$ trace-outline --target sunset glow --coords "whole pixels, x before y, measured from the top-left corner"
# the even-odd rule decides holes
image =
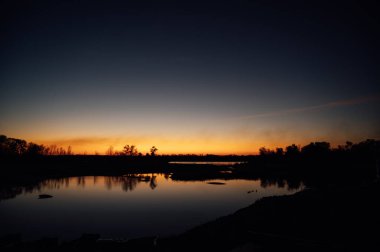
[[[177,11],[174,5],[127,3],[110,4],[110,12],[105,11],[101,3],[91,3],[89,9],[85,2],[74,4],[9,6],[15,10],[7,23],[1,65],[0,134],[46,145],[71,146],[76,154],[103,154],[112,145],[116,151],[127,144],[134,144],[144,155],[154,144],[161,154],[255,154],[262,145],[269,148],[296,143],[302,145],[314,141],[328,141],[335,145],[380,137],[379,109],[380,105],[379,71],[377,63],[378,44],[369,19],[356,17],[357,26],[350,26],[354,14],[339,9],[332,15],[317,11],[309,6],[304,7],[305,11],[288,16],[292,6],[280,5],[280,12],[272,11],[269,5],[262,3],[257,6],[201,5],[193,4],[181,6],[189,16]],[[83,7],[86,11],[78,12]]]

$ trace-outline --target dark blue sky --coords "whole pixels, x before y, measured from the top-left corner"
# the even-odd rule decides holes
[[[195,152],[198,145],[199,151],[224,152],[216,148],[223,139],[234,146],[225,152],[248,152],[260,145],[270,145],[317,140],[329,140],[333,142],[379,137],[380,54],[379,9],[374,1],[133,1],[16,1],[3,1],[1,5],[1,90],[0,129],[3,134],[47,143],[55,141],[65,143],[81,140],[101,138],[104,145],[112,144],[117,145],[125,140],[132,139],[144,146],[154,141],[168,152],[175,150]],[[184,143],[195,147],[180,150]],[[85,145],[76,147],[83,151]],[[91,152],[94,147],[86,146]],[[340,105],[327,105],[335,102]]]

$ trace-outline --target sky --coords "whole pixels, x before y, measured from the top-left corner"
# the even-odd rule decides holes
[[[283,147],[293,143],[303,145],[313,141],[328,141],[334,145],[360,141],[370,138],[380,139],[380,48],[379,9],[374,1],[112,1],[14,1],[6,0],[1,2],[0,75],[0,134],[46,145],[72,146],[74,153],[104,153],[110,145],[119,150],[126,144],[134,144],[143,154],[155,145],[161,154],[183,153],[204,154],[255,154],[260,147]]]

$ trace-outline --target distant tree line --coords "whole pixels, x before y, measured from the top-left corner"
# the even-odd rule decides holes
[[[347,141],[345,145],[340,145],[335,148],[331,147],[330,143],[326,142],[312,142],[309,144],[302,147],[299,145],[293,144],[283,148],[279,148],[271,149],[263,147],[259,148],[259,156],[263,158],[272,160],[275,159],[320,158],[328,157],[332,155],[345,155],[366,157],[379,159],[380,153],[380,140],[368,139],[357,144]],[[9,138],[4,135],[0,135],[0,156],[20,156],[53,155],[74,155],[71,146],[65,148],[54,145],[50,145],[49,147],[20,139],[14,138]],[[116,150],[111,146],[108,148],[105,154],[109,156],[144,156],[135,145],[126,144],[121,151]],[[153,145],[145,156],[157,156],[158,149]],[[206,157],[213,157],[214,155],[207,154]],[[199,155],[187,155],[190,156],[199,157]],[[174,157],[178,155],[170,155]]]
[[[284,173],[299,176],[308,181],[308,184],[318,185],[324,185],[333,184],[337,181],[343,182],[348,180],[351,183],[357,181],[370,181],[374,179],[380,179],[380,140],[368,139],[358,143],[346,142],[346,144],[333,147],[327,142],[313,142],[302,147],[294,144],[288,146],[284,148],[269,149],[264,147],[259,149],[259,155],[256,160],[242,167],[255,172],[259,170],[265,174]]]
[[[66,148],[60,147],[56,145],[45,146],[26,141],[22,139],[13,138],[9,138],[4,135],[0,135],[0,156],[27,156],[50,155],[72,155],[74,154],[70,145]],[[115,151],[113,147],[111,146],[108,148],[105,154],[109,156],[143,156],[143,154],[139,151],[135,145],[126,144],[121,151]],[[158,148],[152,146],[149,151],[145,156],[157,156]]]
[[[380,141],[372,139],[367,139],[367,140],[354,144],[354,143],[347,141],[345,145],[339,145],[335,148],[332,148],[329,142],[312,142],[309,144],[302,147],[298,145],[293,144],[286,147],[285,149],[281,148],[270,149],[263,147],[260,148],[259,151],[260,156],[265,157],[296,157],[300,156],[307,157],[322,157],[327,156],[333,154],[341,154],[364,155],[368,155],[374,157],[378,157],[380,154]]]
[[[114,146],[111,146],[107,149],[106,154],[106,155],[111,156],[143,156],[143,154],[142,153],[138,151],[137,147],[134,145],[132,145],[126,144],[121,151],[115,151],[113,147]],[[150,149],[150,152],[145,154],[145,156],[156,156],[157,154],[158,149],[154,146],[153,145]]]
[[[72,155],[73,153],[70,145],[67,149],[53,145],[49,146],[49,147],[31,142],[28,142],[22,139],[13,138],[9,138],[4,135],[0,135],[0,156],[27,156],[50,155]]]

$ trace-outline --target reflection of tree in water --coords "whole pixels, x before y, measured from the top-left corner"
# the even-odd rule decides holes
[[[288,187],[288,189],[291,190],[296,190],[300,188],[302,185],[303,187],[303,184],[301,180],[299,179],[290,179],[287,181]]]
[[[32,184],[24,186],[23,190],[25,191],[23,192],[32,193],[38,191],[38,192],[42,190],[43,189],[60,189],[61,187],[62,186],[69,187],[70,183],[70,179],[71,180],[74,178],[70,178],[66,177],[67,178],[62,178],[48,179],[40,182],[36,184]]]
[[[5,191],[3,188],[0,190],[0,201],[3,200],[9,199],[13,198],[19,194],[21,194],[23,192],[23,188],[18,186],[16,187],[7,188]]]
[[[70,177],[49,179],[37,182],[20,185],[5,185],[0,183],[0,200],[5,199],[9,199],[23,193],[28,193],[41,192],[41,190],[52,189],[60,189],[61,187],[80,186],[84,187],[93,181],[94,186],[100,182],[104,182],[104,186],[110,191],[113,187],[120,188],[126,192],[133,191],[139,183],[143,182],[153,190],[158,186],[157,176],[160,174],[151,174],[129,174],[122,176],[112,176],[98,177],[94,176],[90,177]],[[260,179],[260,184],[262,188],[277,186],[280,188],[285,188],[288,190],[298,190],[305,185],[301,178],[296,176],[287,177],[281,176],[268,176],[264,177],[256,177],[254,180]],[[170,179],[171,173],[161,174],[166,179]]]
[[[149,185],[151,189],[155,189],[157,186],[157,182],[156,178],[157,177],[152,174],[151,176],[147,175],[143,175],[137,174],[138,175],[132,174],[127,174],[129,175],[110,177],[105,177],[105,186],[109,189],[110,189],[115,186],[120,186],[123,190],[127,192],[129,191],[133,191],[136,187],[138,183],[143,182],[148,183],[149,181]]]
[[[279,179],[277,182],[278,187],[280,188],[284,188],[286,184],[286,181],[282,179]]]
[[[107,189],[110,190],[112,189],[112,182],[111,177],[105,177],[104,180],[104,184]]]
[[[113,187],[121,186],[124,191],[129,191],[133,190],[136,186],[137,185],[137,181],[134,181],[135,179],[131,177],[125,177],[115,176],[113,177],[105,177],[104,179],[106,188],[110,190]]]
[[[264,188],[272,186],[276,186],[280,188],[287,188],[287,190],[298,190],[303,184],[301,180],[301,179],[292,178],[288,178],[288,179],[272,177],[272,178],[266,177],[268,178],[261,178],[260,181],[260,185],[263,189]]]
[[[122,189],[127,192],[130,191],[134,190],[136,187],[139,181],[138,182],[138,178],[134,177],[120,177],[123,179],[122,184]]]
[[[81,176],[79,177],[77,177],[77,185],[80,186],[85,187],[86,182],[85,181],[85,177]]]
[[[125,191],[130,191],[134,190],[139,182],[141,182],[141,178],[142,177],[130,175],[132,176],[121,176],[105,177],[105,181],[107,186],[109,189],[113,187],[120,187]]]
[[[153,176],[150,178],[150,182],[149,185],[152,190],[153,190],[157,187],[157,183],[156,176],[151,175]]]
[[[261,179],[260,182],[260,186],[263,188],[268,188],[266,187],[270,186],[270,181],[267,179]]]
[[[173,174],[169,173],[166,173],[165,172],[164,177],[167,181],[171,176]]]
[[[68,178],[63,178],[65,185],[66,188],[68,188],[70,184],[70,179]]]
[[[65,177],[67,178],[61,178],[49,179],[41,181],[34,183],[31,182],[30,184],[19,185],[7,186],[0,188],[0,200],[13,198],[18,195],[24,193],[30,193],[39,192],[43,189],[60,189],[63,185],[67,188],[70,184],[70,180],[74,179],[73,178],[69,178]]]

